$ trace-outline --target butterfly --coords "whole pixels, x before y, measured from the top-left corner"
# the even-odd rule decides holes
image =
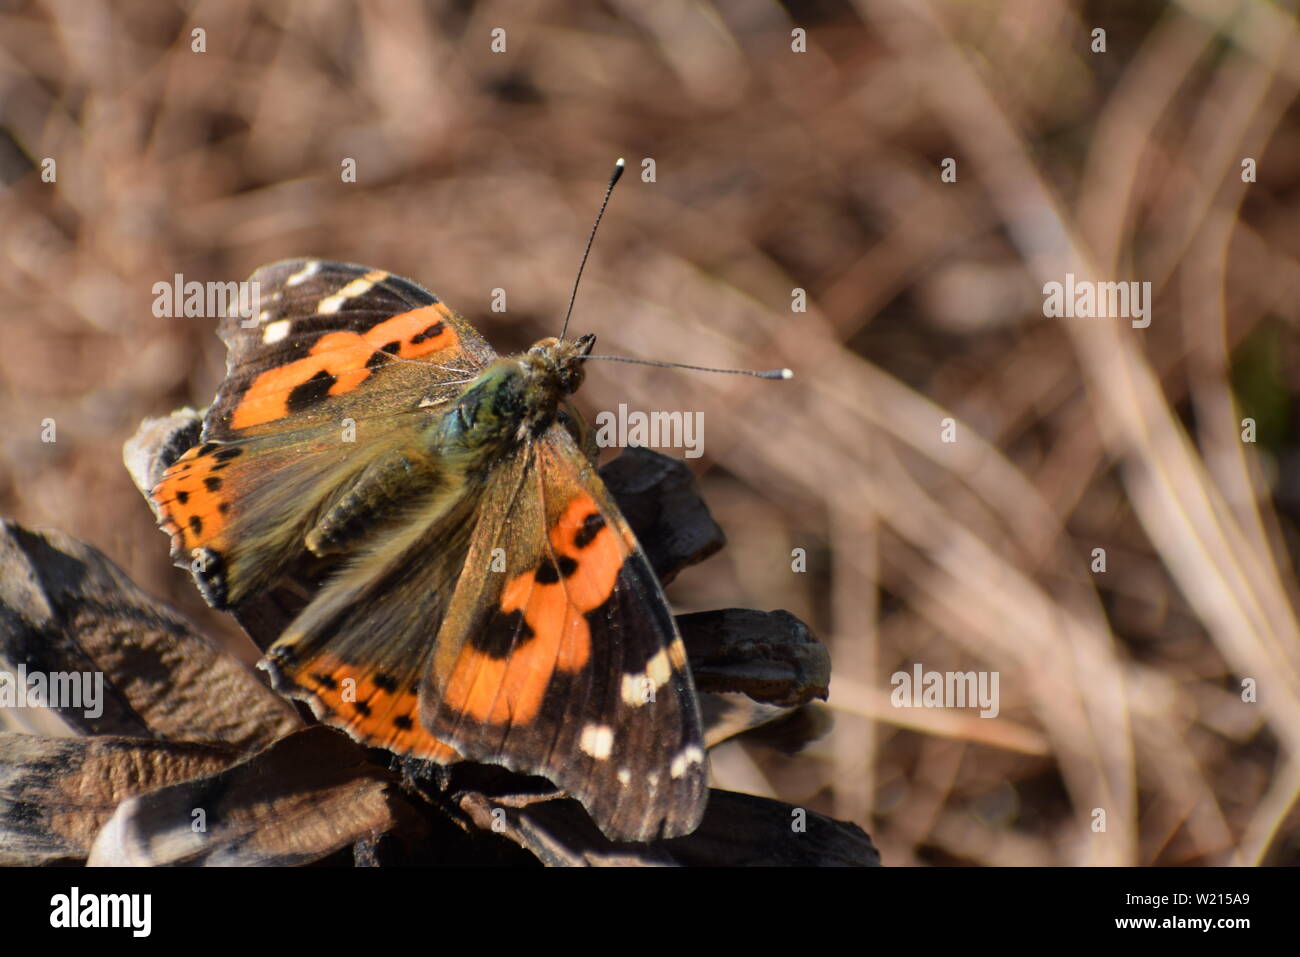
[[[380,269],[299,258],[262,267],[253,274],[263,308],[255,320],[224,316],[217,329],[228,350],[227,374],[204,418],[198,442],[170,465],[150,494],[177,565],[188,568],[208,604],[237,612],[286,579],[314,581],[261,663],[278,690],[309,705],[315,716],[367,745],[439,764],[482,762],[545,777],[579,801],[611,840],[643,841],[691,833],[701,820],[707,797],[708,768],[697,701],[682,642],[658,578],[595,469],[595,441],[568,399],[579,388],[595,336],[543,339],[521,354],[500,357],[469,323],[426,289]]]

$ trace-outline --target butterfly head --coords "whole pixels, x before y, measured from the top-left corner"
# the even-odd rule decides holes
[[[529,376],[535,378],[540,388],[555,391],[558,396],[565,396],[575,393],[584,380],[583,360],[593,349],[596,339],[595,334],[587,334],[572,340],[550,337],[540,340],[531,347],[522,359]]]

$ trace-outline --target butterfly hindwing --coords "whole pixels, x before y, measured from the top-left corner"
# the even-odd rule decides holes
[[[477,501],[468,495],[430,514],[410,513],[402,526],[350,557],[346,566],[317,593],[271,648],[264,663],[277,690],[307,702],[320,720],[346,731],[360,742],[410,756],[447,763],[460,756],[429,733],[419,721],[418,699],[424,673],[433,654],[433,639],[462,570]]]

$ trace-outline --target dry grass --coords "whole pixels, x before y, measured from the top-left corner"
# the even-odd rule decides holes
[[[234,640],[228,624],[202,607],[120,465],[120,446],[143,416],[209,400],[222,372],[222,350],[209,321],[153,318],[155,281],[241,279],[264,261],[311,254],[380,265],[433,287],[505,349],[555,331],[609,162],[630,159],[587,271],[573,328],[598,333],[603,351],[724,366],[793,366],[800,378],[782,384],[598,364],[582,397],[587,406],[703,410],[706,426],[702,482],[731,547],[673,587],[680,607],[789,607],[833,645],[832,731],[796,757],[737,742],[716,754],[718,784],[779,796],[866,825],[889,863],[1298,863],[1300,855],[1300,635],[1295,568],[1300,512],[1300,47],[1293,2],[1194,0],[1129,4],[1031,0],[757,4],[615,0],[603,5],[475,3],[0,4],[0,462],[0,514],[68,531],[103,549],[144,586]],[[1067,274],[1152,282],[1152,326],[1041,317],[1041,284]],[[993,669],[1000,674],[1001,714],[891,708],[889,675],[918,661],[933,670]],[[31,170],[44,156],[57,159],[57,185]],[[1257,445],[1239,440],[1244,415],[1261,423]],[[1108,29],[1108,53],[1089,52],[1092,27]],[[340,183],[341,158],[356,158],[360,182]],[[940,183],[938,162],[956,157],[958,182]],[[790,52],[794,26],[808,28],[808,53]],[[1241,158],[1258,160],[1259,182],[1241,183]],[[507,53],[489,52],[491,29],[507,28]],[[492,288],[508,290],[509,312],[489,311]],[[791,314],[792,288],[808,290],[809,311]],[[794,547],[808,549],[808,573],[790,572]],[[190,52],[192,28],[207,29],[207,53]],[[656,159],[657,183],[637,177],[643,156]],[[1258,681],[1258,703],[1241,702],[1241,679]],[[1095,547],[1108,550],[1105,575],[1088,570]],[[39,441],[44,418],[56,419],[58,443]],[[939,441],[943,418],[957,421],[957,443]]]

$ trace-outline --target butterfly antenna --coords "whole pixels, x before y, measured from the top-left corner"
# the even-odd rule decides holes
[[[623,173],[625,166],[625,161],[621,156],[616,162],[614,170],[604,194],[601,205],[594,223],[582,258],[574,285],[561,333],[560,338],[564,338],[576,298],[579,283],[598,227],[614,187]]]
[[[578,358],[591,360],[595,359],[631,363],[666,368],[672,368],[715,373],[745,375],[765,379],[792,379],[795,373],[788,368],[765,370],[728,369],[704,367],[680,363],[632,358],[628,357],[607,355],[586,355]]]

